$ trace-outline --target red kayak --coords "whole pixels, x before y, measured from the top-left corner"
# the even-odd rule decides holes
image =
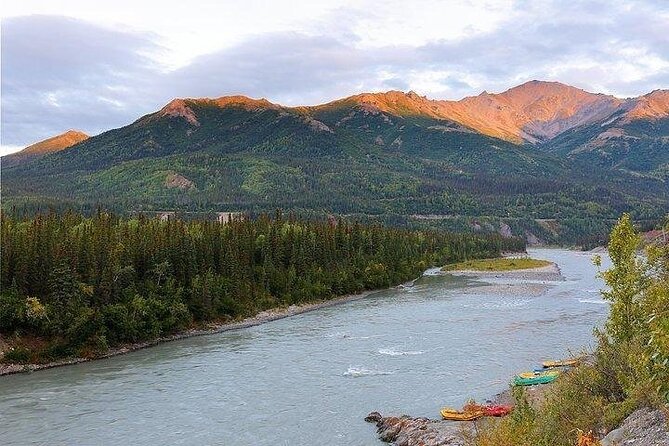
[[[469,402],[465,407],[466,409],[471,410],[479,410],[483,412],[484,416],[500,417],[505,416],[512,412],[513,408],[512,406],[504,405],[482,405]]]
[[[500,405],[488,405],[482,407],[486,416],[500,417],[505,416],[512,412],[513,408],[512,406]]]

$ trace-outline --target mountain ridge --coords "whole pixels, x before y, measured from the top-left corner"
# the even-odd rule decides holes
[[[29,155],[44,154],[54,152],[68,148],[75,144],[76,144],[89,138],[90,136],[83,132],[71,129],[63,133],[35,143],[18,152],[20,154]]]
[[[2,174],[3,208],[33,212],[53,207],[85,209],[107,208],[123,212],[139,212],[159,209],[266,212],[279,208],[317,216],[325,212],[403,224],[461,230],[512,226],[512,233],[546,241],[575,243],[586,236],[596,240],[622,212],[632,212],[637,220],[657,221],[669,208],[669,119],[666,115],[665,89],[632,99],[611,98],[555,83],[534,82],[500,94],[486,93],[460,101],[435,101],[413,92],[365,93],[315,106],[286,107],[266,100],[235,96],[216,98],[179,98],[125,126],[109,130],[71,147],[11,166],[4,164]],[[489,135],[501,133],[506,139]]]
[[[356,104],[366,113],[388,113],[403,117],[424,117],[448,121],[482,134],[518,144],[534,144],[547,142],[568,130],[604,120],[617,114],[628,123],[638,119],[658,119],[669,117],[669,90],[657,90],[642,96],[623,99],[600,93],[591,93],[581,89],[557,82],[532,80],[499,93],[489,93],[485,91],[476,96],[470,96],[457,100],[444,100],[430,99],[413,91],[405,92],[394,90],[383,92],[366,92],[338,99],[322,104],[303,106],[285,106],[273,103],[263,98],[256,99],[241,95],[225,96],[218,98],[175,98],[156,113],[160,116],[182,117],[195,126],[199,122],[187,103],[204,104],[221,107],[237,107],[249,109],[273,109],[305,114],[314,116],[325,110]]]
[[[36,158],[67,149],[90,138],[90,136],[83,132],[78,130],[71,129],[65,132],[32,144],[20,151],[3,157],[3,164],[7,167]]]

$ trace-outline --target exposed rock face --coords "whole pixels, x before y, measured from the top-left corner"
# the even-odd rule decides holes
[[[503,237],[508,238],[512,237],[512,233],[511,229],[509,225],[505,223],[500,223],[499,232],[499,234]]]
[[[331,128],[322,122],[311,117],[308,116],[304,118],[304,122],[309,125],[312,131],[317,132],[321,132],[334,133]]]
[[[590,93],[583,90],[556,82],[531,81],[498,94],[484,92],[477,96],[464,98],[458,101],[447,101],[431,100],[412,92],[391,91],[383,93],[365,93],[327,104],[333,106],[350,102],[358,103],[370,111],[384,112],[402,116],[426,116],[449,121],[455,125],[439,126],[441,131],[466,131],[472,129],[484,134],[519,143],[525,141],[533,143],[551,139],[561,133],[574,127],[599,121],[610,116],[627,102],[612,96]]]
[[[656,90],[646,95],[641,96],[631,101],[632,107],[625,113],[623,122],[630,122],[636,119],[659,119],[669,116],[669,90]]]
[[[537,246],[542,244],[542,242],[537,236],[532,233],[526,230],[525,237],[528,244],[528,245],[533,246]]]
[[[165,187],[170,188],[176,188],[186,190],[195,189],[196,187],[195,183],[187,178],[177,173],[169,173],[165,180]]]
[[[282,108],[264,99],[254,99],[240,95],[232,95],[213,99],[207,98],[201,98],[173,99],[156,114],[151,116],[157,117],[181,117],[194,126],[201,126],[195,113],[192,108],[192,104],[214,106],[223,108],[230,107],[236,107],[243,108],[247,110],[257,111],[271,108],[278,109]]]
[[[405,415],[400,417],[383,417],[377,412],[371,412],[364,421],[375,423],[377,427],[377,433],[380,440],[385,442],[392,443],[396,446],[459,446],[464,445],[463,432],[471,428],[472,422],[461,423],[438,420],[431,420],[427,418],[413,418]]]
[[[174,99],[164,107],[158,112],[158,116],[179,117],[184,119],[191,124],[195,126],[199,126],[200,125],[195,114],[192,109],[188,106],[185,100],[181,99]]]
[[[458,102],[442,101],[444,113],[460,123],[488,135],[516,142],[528,141],[532,143],[548,140],[573,127],[597,121],[611,115],[623,102],[615,97],[591,93],[555,82],[531,81],[498,94],[482,93],[478,96],[466,98]]]
[[[669,445],[669,432],[667,424],[667,415],[661,411],[647,408],[641,408],[632,413],[623,423],[619,428],[612,431],[601,440],[602,446],[665,446]]]

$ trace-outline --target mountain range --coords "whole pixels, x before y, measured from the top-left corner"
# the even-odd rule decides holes
[[[266,211],[278,207],[311,214],[334,213],[421,225],[472,229],[510,226],[514,233],[550,241],[598,236],[621,211],[633,211],[637,219],[650,221],[662,218],[669,209],[669,90],[658,90],[629,100],[586,91],[556,82],[531,81],[498,94],[484,93],[457,101],[432,100],[412,92],[364,93],[316,106],[289,107],[243,96],[173,100],[161,109],[124,127],[90,137],[70,132],[2,158],[3,207],[31,209],[47,206],[102,206],[125,211],[165,209]]]

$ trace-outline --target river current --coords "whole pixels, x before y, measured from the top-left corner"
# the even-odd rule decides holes
[[[513,288],[513,292],[493,292],[484,282],[428,272],[412,286],[380,291],[366,298],[245,329],[185,339],[103,360],[37,372],[0,378],[0,444],[5,445],[279,445],[379,445],[374,426],[362,420],[369,411],[438,418],[440,406],[460,406],[469,398],[484,400],[506,389],[514,373],[535,368],[542,360],[565,357],[594,345],[593,328],[602,324],[608,313],[608,305],[599,295],[601,284],[589,253],[539,248],[530,252],[532,257],[556,261],[566,280],[542,283],[548,288],[539,294],[535,283]],[[496,284],[517,282],[497,279]]]

